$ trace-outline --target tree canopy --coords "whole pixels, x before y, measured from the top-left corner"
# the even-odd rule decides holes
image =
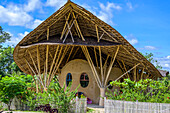
[[[4,29],[0,26],[0,49],[2,47],[2,43],[6,43],[5,42],[10,40],[11,37],[10,34],[2,30]]]
[[[8,47],[0,48],[0,75],[5,76],[13,73],[14,72],[20,71],[19,67],[18,67],[14,61],[13,56],[13,54],[14,48],[10,46]]]
[[[152,57],[154,56],[153,53],[144,53],[146,54],[142,54],[148,61],[154,64],[155,64],[157,69],[162,69],[162,67],[157,60],[156,60]]]

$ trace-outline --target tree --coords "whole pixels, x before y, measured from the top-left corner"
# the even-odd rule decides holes
[[[6,42],[8,40],[9,41],[11,37],[10,34],[4,31],[3,30],[1,26],[0,27],[0,48],[3,46],[1,44]]]
[[[27,89],[25,78],[22,76],[26,76],[25,75],[21,76],[15,75],[17,76],[7,77],[9,76],[2,77],[2,79],[0,81],[0,101],[8,105],[8,110],[10,110],[11,103],[12,101],[15,97],[19,97],[22,98],[23,94],[24,94],[26,89]]]
[[[14,48],[10,46],[8,47],[0,48],[0,76],[1,74],[4,78],[4,76],[12,74],[14,72],[20,71],[19,67],[18,67],[14,61],[13,56],[13,54]]]
[[[154,64],[155,64],[157,69],[162,69],[162,67],[157,60],[154,60],[153,55],[154,57],[153,53],[147,53],[143,54],[141,53],[148,61]]]

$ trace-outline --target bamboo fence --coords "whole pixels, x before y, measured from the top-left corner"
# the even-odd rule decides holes
[[[105,107],[105,113],[170,113],[170,104],[162,103],[155,103],[143,102],[139,102],[135,101],[137,102],[126,101],[114,100],[110,100],[105,98],[105,104],[104,109]]]

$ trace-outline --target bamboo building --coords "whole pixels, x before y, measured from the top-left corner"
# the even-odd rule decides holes
[[[137,81],[148,78],[152,79],[156,79],[161,76],[160,72],[124,38],[118,31],[109,25],[98,18],[90,12],[78,5],[68,0],[68,2],[57,11],[44,21],[36,28],[27,35],[19,42],[15,48],[13,56],[16,63],[22,71],[33,76],[38,77],[36,81],[34,77],[37,87],[38,85],[46,89],[47,89],[54,76],[58,75],[57,76],[60,84],[63,86],[64,82],[67,88],[68,83],[72,81],[71,89],[75,89],[79,84],[81,84],[78,91],[82,93],[93,101],[91,102],[103,106],[103,100],[101,96],[103,97],[107,88],[113,89],[109,84],[110,81],[118,80],[123,81],[123,79],[128,78],[132,80]]]

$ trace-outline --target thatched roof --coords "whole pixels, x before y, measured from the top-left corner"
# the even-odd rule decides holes
[[[95,60],[92,49],[95,47],[101,46],[103,60],[104,58],[105,60],[108,54],[112,55],[116,50],[116,45],[120,45],[120,51],[115,59],[118,61],[124,61],[125,65],[131,67],[140,62],[141,63],[138,67],[138,69],[145,69],[144,71],[151,74],[156,78],[161,76],[158,70],[145,58],[116,30],[106,23],[104,22],[82,7],[70,1],[69,1],[52,15],[43,22],[36,28],[22,39],[15,48],[14,53],[14,59],[15,61],[22,71],[28,74],[32,74],[26,63],[27,60],[33,68],[33,70],[37,70],[34,64],[38,65],[37,54],[38,53],[37,49],[37,45],[39,45],[38,47],[40,58],[40,63],[41,61],[40,67],[42,71],[45,65],[44,65],[46,54],[47,45],[49,45],[49,59],[48,63],[50,69],[50,62],[51,64],[54,57],[56,48],[57,48],[59,44],[61,48],[63,45],[62,52],[64,52],[66,46],[68,45],[68,53],[66,53],[66,56],[62,62],[61,68],[68,62],[66,57],[70,57],[69,55],[70,51],[73,51],[72,57],[69,60],[69,61],[76,58],[86,59],[85,58],[80,48],[83,45],[87,46],[91,54],[93,60]],[[70,27],[71,34],[68,29],[66,31],[65,29]],[[31,54],[33,58],[28,58]],[[34,60],[35,62],[31,61]]]
[[[166,77],[169,73],[169,71],[164,70],[160,70],[159,68],[159,71],[163,77]]]

